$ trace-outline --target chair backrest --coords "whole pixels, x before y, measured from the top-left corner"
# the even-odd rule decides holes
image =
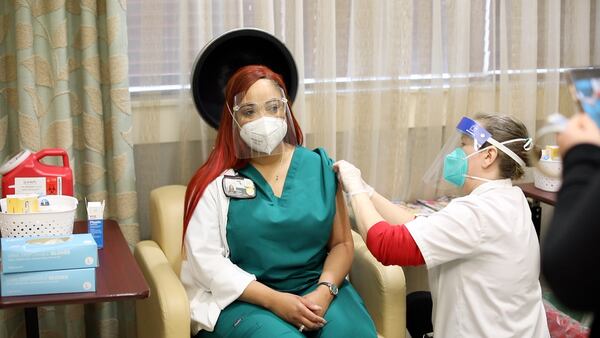
[[[182,185],[170,185],[157,188],[151,191],[150,196],[150,218],[152,230],[151,233],[152,240],[156,242],[161,248],[174,271],[179,275],[181,264],[184,203],[186,187]]]

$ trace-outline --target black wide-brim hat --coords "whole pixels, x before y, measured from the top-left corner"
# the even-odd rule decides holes
[[[282,42],[268,32],[253,28],[243,28],[229,31],[210,41],[199,54],[192,69],[191,90],[196,108],[204,120],[213,128],[218,129],[225,100],[225,90],[227,82],[234,72],[245,65],[263,65],[282,76],[286,86],[289,99],[293,102],[297,93],[298,83],[298,72],[292,54]]]

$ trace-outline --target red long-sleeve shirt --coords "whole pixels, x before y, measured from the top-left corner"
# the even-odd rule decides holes
[[[391,265],[408,266],[425,264],[424,259],[417,245],[412,236],[404,224],[400,225],[391,225],[387,222],[381,221],[372,226],[367,233],[367,239],[366,243],[369,250],[378,261],[385,265]]]

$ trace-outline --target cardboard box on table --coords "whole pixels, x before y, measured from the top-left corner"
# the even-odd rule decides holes
[[[69,236],[37,237],[5,238],[0,239],[2,259],[2,272],[0,276],[0,295],[5,296],[79,292],[95,292],[95,269],[98,265],[97,245],[91,234],[74,234]]]

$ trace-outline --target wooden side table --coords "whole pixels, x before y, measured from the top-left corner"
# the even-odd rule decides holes
[[[83,303],[90,303],[148,298],[149,294],[149,287],[138,265],[133,256],[117,222],[112,220],[104,220],[104,247],[98,251],[98,257],[99,265],[96,269],[96,292],[52,294],[44,295],[0,297],[0,308],[23,307],[25,311],[25,318],[28,338],[39,337],[37,307],[45,305],[59,305]],[[87,221],[77,221],[74,225],[74,233],[87,233]]]
[[[516,186],[520,187],[523,191],[526,196],[532,198],[533,200],[540,201],[546,203],[550,205],[555,205],[557,198],[557,192],[550,192],[542,190],[538,188],[532,183],[526,183],[524,184],[517,184]]]

